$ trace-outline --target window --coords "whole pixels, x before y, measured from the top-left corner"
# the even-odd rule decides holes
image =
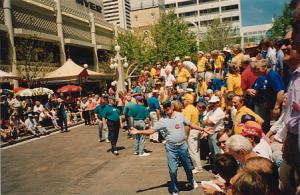
[[[197,4],[197,0],[188,0],[190,1],[178,2],[178,6],[179,8],[182,7],[186,6],[195,5]]]
[[[179,17],[187,17],[196,16],[197,15],[197,11],[191,11],[193,12],[189,12],[179,13]]]
[[[217,6],[216,8],[212,8],[203,10],[200,10],[200,15],[205,15],[209,14],[218,13],[219,12],[219,8]]]
[[[212,2],[217,1],[219,0],[199,0],[200,5],[202,3]]]
[[[222,21],[225,22],[232,22],[239,21],[239,16],[234,16],[230,17],[222,18]]]
[[[212,24],[214,20],[207,20],[203,21],[200,21],[200,26],[207,26],[211,24],[211,22]]]
[[[239,4],[234,4],[236,5],[222,6],[221,8],[222,12],[230,11],[233,10],[237,10],[239,8],[238,5]]]
[[[165,7],[167,9],[171,8],[175,8],[176,7],[176,3],[172,3],[170,4],[166,4]]]

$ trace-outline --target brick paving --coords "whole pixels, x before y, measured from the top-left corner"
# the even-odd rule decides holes
[[[119,156],[115,156],[107,151],[111,146],[107,143],[99,143],[98,140],[96,126],[87,127],[81,126],[71,130],[69,133],[61,133],[53,135],[27,143],[9,148],[1,149],[1,194],[6,195],[59,195],[64,194],[97,195],[101,194],[105,195],[156,194],[168,194],[168,186],[169,178],[165,152],[163,144],[157,144],[146,142],[146,149],[153,151],[150,157],[140,157],[133,154],[133,140],[127,139],[126,134],[121,132],[118,146],[121,148]],[[198,183],[202,180],[208,180],[213,177],[208,171],[195,176]],[[181,194],[204,194],[200,188],[190,191],[182,186]],[[178,180],[183,186],[186,181],[186,177],[183,168],[179,168],[178,175]]]

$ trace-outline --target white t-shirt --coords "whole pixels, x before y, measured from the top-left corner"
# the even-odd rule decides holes
[[[196,70],[197,72],[197,67],[196,66],[193,62],[189,61],[183,61],[183,63],[186,69],[191,73],[195,72]]]
[[[284,119],[285,112],[282,112],[282,113],[278,120],[274,123],[270,129],[274,134],[275,132],[274,139],[277,141],[283,143],[285,139],[287,134],[287,129],[285,124]]]
[[[41,103],[39,106],[35,105],[33,109],[34,112],[41,113],[44,109],[43,105]]]
[[[256,145],[253,149],[253,151],[257,153],[258,155],[259,156],[270,159],[271,161],[272,159],[272,150],[270,146],[267,142],[267,141],[262,138],[260,141],[260,143]]]
[[[219,130],[224,128],[224,122],[225,114],[223,110],[219,107],[217,109],[209,111],[207,115],[207,119],[213,123],[214,123],[214,124],[213,128],[214,132],[220,131]]]
[[[164,71],[165,69],[165,71],[169,70],[171,73],[173,71],[173,67],[169,64],[165,67]]]
[[[173,86],[173,82],[176,80],[174,76],[175,75],[170,74],[166,76],[165,79],[165,86],[168,87],[172,87]]]

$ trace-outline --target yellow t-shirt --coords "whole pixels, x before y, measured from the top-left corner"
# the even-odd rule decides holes
[[[228,78],[227,79],[227,92],[231,91],[235,93],[237,95],[243,96],[241,95],[243,95],[243,91],[241,87],[241,75],[239,74],[229,74]]]
[[[224,61],[224,60],[223,56],[219,55],[218,56],[215,61],[215,68],[217,69],[221,69],[223,65]]]
[[[179,72],[179,70],[177,67],[176,70],[177,83],[183,83],[188,81],[188,78],[192,77],[191,76],[189,72],[186,68],[182,68]]]
[[[183,109],[182,114],[193,124],[194,124],[198,125],[199,123],[199,113],[196,107],[191,104],[188,105]]]
[[[200,60],[199,58],[197,64],[198,72],[204,72],[205,70],[205,65],[208,61],[208,59],[207,58],[203,56],[203,58],[202,56]]]
[[[201,82],[203,83],[198,83],[197,88],[197,92],[196,90],[197,94],[200,94],[200,96],[205,96],[206,94],[207,89],[207,85],[205,81]]]
[[[241,66],[242,58],[243,58],[243,54],[241,53],[237,54],[234,58],[233,56],[232,63],[233,63],[239,66]]]
[[[237,126],[239,126],[241,122],[242,116],[248,114],[248,115],[252,115],[255,119],[255,120],[257,123],[259,119],[262,120],[261,117],[249,108],[245,106],[244,106],[239,109],[241,110],[238,110],[236,114],[235,119],[233,122],[234,126],[234,133],[236,134],[240,134],[242,133],[242,129]]]
[[[150,73],[151,77],[154,78],[156,74],[156,69],[155,68],[151,68]]]

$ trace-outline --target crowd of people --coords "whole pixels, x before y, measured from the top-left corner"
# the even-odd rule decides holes
[[[150,65],[145,68],[127,91],[116,92],[113,85],[109,90],[109,98],[101,98],[101,103],[97,110],[99,122],[99,140],[110,139],[112,154],[119,155],[116,147],[119,131],[123,124],[120,116],[124,114],[127,124],[128,136],[135,139],[133,154],[143,157],[151,155],[145,152],[145,136],[149,135],[152,142],[164,142],[171,181],[170,190],[172,194],[177,194],[179,190],[177,182],[177,172],[178,166],[183,165],[188,181],[188,186],[195,188],[199,186],[192,175],[204,171],[200,159],[204,154],[212,166],[212,170],[219,175],[218,180],[203,182],[202,186],[207,194],[292,194],[299,193],[300,149],[299,135],[300,111],[300,95],[299,91],[300,81],[300,60],[299,3],[295,1],[291,4],[294,9],[293,31],[289,31],[283,39],[277,40],[265,39],[258,45],[250,44],[245,46],[244,52],[238,44],[219,51],[215,50],[207,53],[201,51],[197,53],[197,63],[193,63],[190,56],[178,57],[171,61],[159,62],[155,66]]]
[[[246,45],[243,51],[240,45],[227,46],[220,51],[216,50],[209,52],[198,51],[196,63],[188,56],[147,66],[141,73],[137,79],[133,81],[126,91],[116,90],[115,81],[105,94],[75,99],[69,97],[64,100],[55,96],[50,98],[43,106],[38,100],[33,104],[28,98],[22,101],[17,97],[1,97],[1,138],[6,141],[10,139],[17,139],[22,132],[39,136],[47,132],[44,127],[49,126],[60,127],[62,132],[68,131],[67,125],[75,121],[84,120],[85,125],[98,125],[99,133],[99,142],[107,142],[111,144],[111,152],[115,155],[119,155],[117,144],[120,128],[126,131],[129,139],[134,139],[134,149],[133,154],[143,158],[151,155],[145,151],[145,136],[149,135],[150,142],[165,144],[169,172],[171,180],[170,190],[171,194],[178,194],[180,190],[177,183],[177,168],[183,165],[188,181],[187,187],[197,188],[198,184],[192,175],[203,172],[203,165],[201,159],[206,159],[212,166],[212,171],[218,175],[217,180],[202,182],[202,187],[207,194],[247,194],[251,195],[286,194],[300,194],[300,141],[299,137],[300,127],[300,10],[299,1],[292,1],[291,6],[294,15],[292,28],[283,39],[277,40],[265,39],[259,45],[251,44]]]

